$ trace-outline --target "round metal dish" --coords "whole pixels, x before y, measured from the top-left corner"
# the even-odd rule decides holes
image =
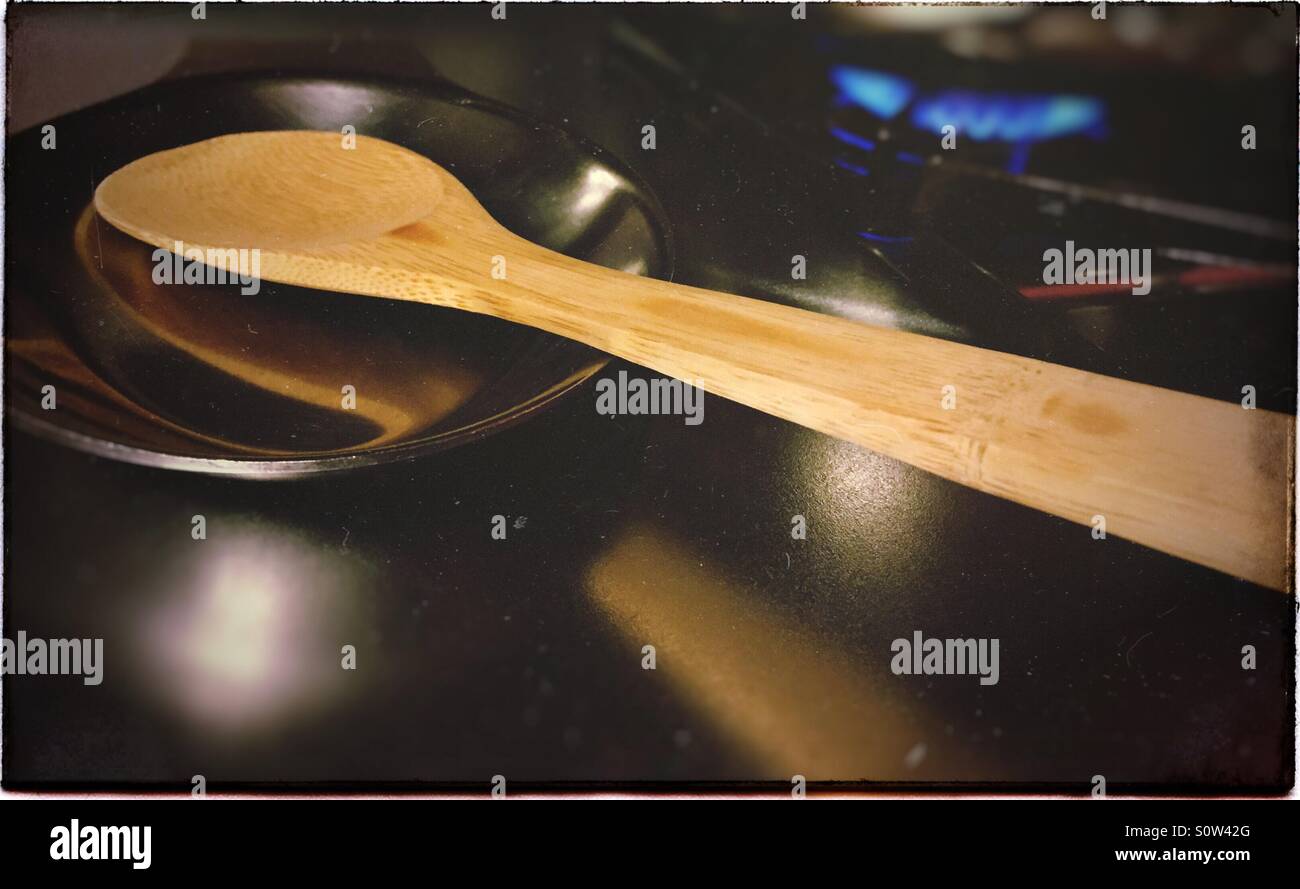
[[[242,294],[239,285],[156,283],[154,250],[123,235],[98,218],[89,204],[97,181],[138,156],[226,133],[255,130],[352,128],[425,154],[457,175],[501,224],[538,244],[609,267],[660,277],[671,275],[671,249],[663,214],[651,193],[612,157],[554,127],[445,84],[302,77],[219,76],[169,82],[55,121],[56,149],[43,149],[39,130],[19,134],[9,144],[8,411],[19,427],[86,451],[134,463],[220,474],[279,477],[406,459],[473,440],[522,420],[590,378],[609,358],[576,343],[486,316],[262,282],[256,294]],[[355,409],[343,406],[349,392],[355,393]]]

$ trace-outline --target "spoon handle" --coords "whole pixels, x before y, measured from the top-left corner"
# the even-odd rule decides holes
[[[466,305],[577,340],[667,375],[700,385],[706,391],[886,455],[958,483],[1091,527],[1094,539],[1103,531],[1281,591],[1288,587],[1289,489],[1294,417],[895,330],[873,327],[794,308],[608,270],[522,242],[510,254],[506,280],[493,280],[477,295],[490,305]]]

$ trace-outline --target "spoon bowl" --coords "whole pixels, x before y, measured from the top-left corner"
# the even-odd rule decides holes
[[[370,239],[432,216],[444,195],[445,170],[422,155],[374,137],[303,131],[280,131],[228,135],[144,156],[110,175],[96,190],[95,204],[102,216],[133,237],[166,248],[166,239],[216,248],[253,247],[275,250],[309,250]],[[248,214],[248,207],[260,207],[256,214]]]

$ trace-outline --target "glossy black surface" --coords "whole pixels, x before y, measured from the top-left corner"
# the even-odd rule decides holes
[[[673,417],[600,417],[590,384],[525,424],[426,459],[269,485],[126,465],[66,450],[7,428],[5,626],[47,636],[103,636],[109,656],[105,684],[5,679],[5,781],[12,786],[145,786],[186,790],[197,772],[215,789],[240,786],[465,787],[486,793],[493,775],[506,775],[511,786],[767,781],[784,790],[793,774],[932,788],[957,783],[1088,792],[1099,773],[1111,792],[1276,790],[1291,784],[1294,599],[985,495],[707,395],[701,426]],[[821,56],[795,51],[825,26],[812,7],[806,29],[775,41],[695,10],[511,8],[506,23],[489,20],[486,9],[333,10],[321,19],[242,7],[224,32],[199,31],[180,72],[266,66],[248,34],[274,34],[315,47],[278,58],[414,74],[426,58],[436,74],[592,139],[634,170],[663,208],[674,246],[674,278],[1022,352],[1139,377],[1148,370],[1210,391],[1237,386],[1246,357],[1230,339],[1218,342],[1191,379],[1187,340],[1149,336],[1134,350],[1097,354],[1065,327],[1008,299],[1013,286],[935,227],[944,251],[900,261],[856,236],[864,220],[881,231],[915,219],[914,192],[848,174],[788,134],[799,113],[823,123]],[[919,630],[930,636],[1000,638],[1001,682],[984,688],[972,677],[896,677],[889,669],[891,641]],[[1233,120],[1240,103],[1295,105],[1290,76],[1220,83],[1204,111]],[[970,69],[914,39],[880,35],[854,44],[917,60],[931,76]],[[768,67],[733,72],[728,91],[716,90],[726,47],[764,49],[791,96],[769,88]],[[1294,327],[1293,293],[1260,316],[1221,303],[1234,324]],[[976,240],[999,205],[948,222]],[[790,281],[790,256],[810,257],[808,281]],[[359,669],[339,671],[339,649],[357,645]],[[191,515],[206,514],[208,540],[190,539]],[[641,126],[658,125],[656,151],[640,149]],[[1258,669],[1241,670],[1242,646],[1256,646]],[[1031,69],[1035,84],[1066,70],[1059,64]],[[790,538],[794,514],[808,519],[807,540]],[[642,670],[645,644],[657,646],[657,670]],[[1263,366],[1273,379],[1287,370],[1276,352]],[[507,518],[507,539],[490,537],[495,515]],[[49,64],[10,77],[53,77]],[[759,90],[740,103],[736,81]],[[1176,301],[1159,312],[1182,320]],[[1293,388],[1272,395],[1285,408]],[[662,63],[647,62],[646,38]]]

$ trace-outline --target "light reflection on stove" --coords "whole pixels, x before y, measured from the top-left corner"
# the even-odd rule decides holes
[[[788,463],[798,475],[791,481],[796,490],[808,492],[812,501],[804,504],[810,524],[815,523],[830,544],[856,553],[854,562],[865,589],[890,590],[889,596],[903,594],[911,584],[925,584],[936,538],[946,530],[936,521],[947,521],[948,511],[934,509],[935,485],[948,484],[928,476],[917,479],[917,470],[899,461],[840,439],[811,433],[790,440]]]
[[[844,649],[837,640],[805,628],[735,584],[679,538],[651,524],[639,524],[623,531],[590,569],[586,582],[590,595],[639,658],[643,645],[656,645],[656,667],[690,705],[759,769],[761,778],[785,780],[799,773],[811,780],[939,780],[989,773],[987,766],[947,739],[935,715],[909,701],[888,669],[888,651],[883,647],[875,659]]]
[[[810,436],[798,443],[799,460],[790,463],[807,477],[799,488],[816,494],[812,509],[840,523],[861,529],[870,528],[881,518],[897,517],[907,490],[903,464],[850,443],[827,436]]]
[[[342,669],[342,645],[359,643],[347,630],[356,625],[352,597],[357,585],[357,570],[345,557],[326,554],[296,537],[259,525],[228,519],[208,525],[211,539],[195,542],[170,575],[179,579],[178,587],[163,597],[162,607],[143,616],[140,649],[153,690],[193,726],[236,733],[287,724],[310,710],[334,703],[355,683],[356,674]]]

